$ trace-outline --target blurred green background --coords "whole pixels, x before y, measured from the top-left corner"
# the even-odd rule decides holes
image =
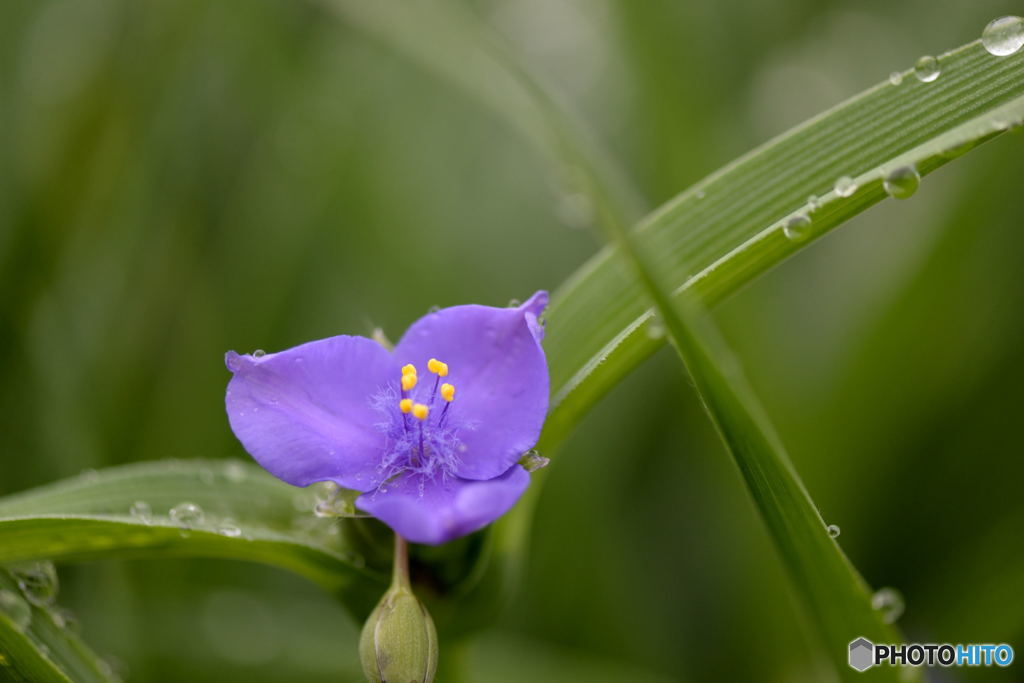
[[[432,306],[472,301],[496,305],[558,285],[600,246],[592,234],[576,225],[571,197],[561,197],[545,161],[491,111],[343,20],[324,3],[289,0],[6,0],[0,6],[0,427],[4,442],[0,494],[94,469],[144,459],[242,456],[223,415],[224,350],[274,350],[337,333],[367,334],[378,325],[394,337]],[[1024,396],[1024,242],[1020,198],[1024,135],[1004,136],[928,178],[911,202],[886,202],[803,252],[722,305],[718,313],[826,520],[842,527],[840,543],[872,586],[895,586],[905,596],[904,632],[918,642],[1008,642],[1024,655],[1024,454],[1019,429]],[[660,353],[606,398],[553,459],[539,504],[527,574],[506,614],[465,654],[473,681],[827,680],[828,671],[739,478],[671,353]],[[842,1],[479,0],[470,7],[595,130],[652,208],[751,147],[931,54],[974,40],[991,18],[1015,11],[1012,2]],[[138,681],[357,681],[356,624],[312,586],[278,570],[229,562],[183,560],[62,567],[62,603],[77,613],[85,638]],[[942,680],[1013,679],[1008,671],[945,671]]]

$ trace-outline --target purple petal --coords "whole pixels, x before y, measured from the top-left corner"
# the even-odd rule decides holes
[[[523,493],[531,478],[521,466],[515,465],[499,477],[485,481],[453,479],[443,483],[418,476],[402,476],[383,485],[378,491],[363,494],[355,501],[358,507],[381,520],[408,541],[422,544],[437,545],[476,531],[506,513]]]
[[[374,426],[381,418],[371,405],[371,398],[399,369],[389,352],[375,342],[361,337],[338,336],[304,344],[279,353],[256,357],[229,352],[226,357],[227,366],[234,374],[228,385],[226,405],[232,430],[253,458],[273,475],[293,485],[304,486],[317,481],[331,480],[344,487],[364,491],[375,489],[382,479],[378,469],[386,437]]]
[[[465,449],[460,454],[455,473],[462,478],[480,480],[495,478],[505,472],[536,443],[547,412],[549,387],[546,359],[540,343],[544,332],[537,318],[547,304],[547,292],[536,292],[526,303],[514,308],[501,308],[473,305],[451,307],[427,315],[412,325],[397,345],[394,354],[399,364],[412,363],[419,369],[421,382],[434,382],[426,368],[430,357],[448,363],[450,375],[444,379],[456,387],[455,399],[450,408],[452,422],[466,426],[458,431],[458,437]]]

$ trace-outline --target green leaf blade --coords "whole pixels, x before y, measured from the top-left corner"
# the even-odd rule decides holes
[[[0,569],[0,590],[5,593],[5,604],[0,606],[0,680],[33,683],[107,683],[113,679],[108,666],[75,634],[60,626],[49,611],[24,599],[15,579],[8,571]]]
[[[888,169],[914,164],[923,177],[971,146],[984,142],[1024,116],[1024,52],[1001,58],[990,55],[976,41],[941,57],[944,72],[935,83],[922,83],[908,72],[900,85],[883,84],[871,89],[771,141],[705,179],[648,216],[636,229],[637,239],[675,295],[690,290],[706,305],[714,305],[826,232],[886,198],[881,181]],[[558,443],[591,405],[661,344],[646,332],[651,315],[641,286],[620,267],[613,247],[606,247],[575,273],[553,296],[546,343],[552,374],[552,413],[543,439],[547,445]],[[782,236],[781,221],[806,209],[809,194],[821,197],[821,207],[810,212],[813,227],[807,239],[796,243]],[[856,179],[860,188],[851,197],[840,197],[832,190],[835,180],[846,174]]]
[[[94,472],[0,499],[0,564],[41,559],[75,562],[117,558],[205,557],[257,562],[289,570],[310,579],[343,602],[355,615],[367,614],[386,585],[386,576],[367,567],[364,559],[347,544],[332,520],[317,520],[309,510],[296,510],[295,497],[305,492],[274,479],[255,466],[238,462],[196,461],[143,463]],[[168,517],[168,510],[184,501],[196,504],[204,511],[204,519],[186,527]],[[151,514],[134,517],[129,511],[136,501],[146,502]],[[310,528],[296,529],[296,519],[311,523]]]
[[[663,320],[667,336],[684,363],[711,418],[740,471],[749,492],[789,573],[792,581],[839,676],[846,679],[860,674],[846,668],[846,645],[861,636],[880,643],[900,642],[902,638],[873,608],[868,587],[835,544],[822,517],[798,475],[768,417],[711,320],[688,295],[676,300],[627,227],[613,220],[608,223],[612,237]],[[895,681],[904,678],[895,668],[873,670],[871,677]]]
[[[824,648],[842,680],[860,680],[863,675],[847,667],[847,643],[863,636],[876,643],[901,643],[905,638],[872,607],[872,592],[828,532],[827,525],[793,467],[784,447],[739,368],[709,322],[690,315],[682,325],[670,325],[671,333],[712,419],[726,444],[767,527]],[[907,680],[897,668],[884,667],[869,671],[869,677],[878,680]]]

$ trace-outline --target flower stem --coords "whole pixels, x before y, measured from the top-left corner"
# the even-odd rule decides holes
[[[406,541],[397,533],[395,533],[395,538],[393,568],[392,588],[399,587],[409,589],[411,588],[409,571],[408,552],[408,546]]]

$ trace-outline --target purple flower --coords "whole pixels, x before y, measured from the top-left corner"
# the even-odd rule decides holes
[[[233,376],[227,388],[226,407],[233,432],[257,462],[275,476],[298,487],[325,480],[362,492],[355,504],[413,543],[440,544],[476,530],[500,517],[520,498],[530,478],[518,461],[537,441],[548,408],[548,368],[541,344],[543,329],[538,317],[549,301],[543,290],[516,308],[459,305],[426,315],[410,327],[392,352],[365,337],[338,336],[311,342],[278,353],[253,356],[227,352],[226,363]]]

